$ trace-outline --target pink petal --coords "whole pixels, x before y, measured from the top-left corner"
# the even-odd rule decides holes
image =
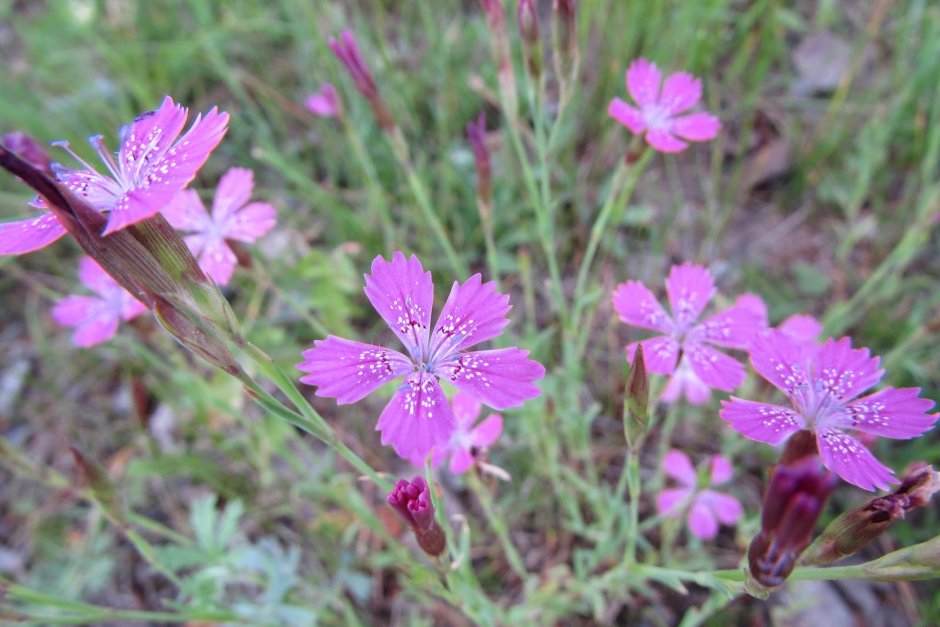
[[[679,117],[673,119],[671,125],[671,132],[681,138],[690,141],[705,141],[710,140],[716,137],[721,127],[719,120],[714,116],[708,113],[697,113]]]
[[[450,355],[497,336],[509,322],[506,316],[510,309],[509,296],[496,292],[496,282],[482,283],[481,274],[475,274],[462,284],[455,282],[435,325],[430,341],[430,359],[446,359]]]
[[[119,321],[117,317],[108,315],[101,315],[103,316],[91,318],[83,324],[77,327],[73,337],[73,344],[78,347],[87,348],[104,342],[112,338],[117,332]]]
[[[148,311],[148,307],[133,296],[121,287],[117,286],[122,290],[123,294],[122,302],[123,304],[120,310],[120,316],[123,320],[128,321],[132,320],[146,311]]]
[[[835,398],[844,402],[851,399],[878,383],[885,372],[878,368],[880,358],[871,357],[868,349],[853,349],[849,337],[844,337],[837,341],[830,338],[823,344],[817,355],[813,370],[814,378]]]
[[[123,171],[129,180],[135,180],[155,162],[159,160],[180,134],[187,118],[188,110],[174,103],[170,96],[165,96],[159,108],[141,115],[121,131],[122,139],[118,157]]]
[[[102,235],[107,235],[153,216],[171,204],[177,190],[169,190],[152,187],[147,189],[141,188],[131,190],[119,197],[109,210],[108,221]]]
[[[791,397],[799,390],[807,389],[809,377],[807,366],[807,354],[800,344],[778,330],[771,329],[767,333],[756,336],[750,351],[751,364],[759,374],[776,387]]]
[[[0,255],[16,255],[30,252],[41,249],[57,240],[65,234],[65,230],[53,213],[44,213],[36,217],[18,221],[0,223]]]
[[[893,475],[893,471],[879,462],[865,446],[855,439],[835,429],[822,427],[817,430],[817,446],[824,465],[846,481],[863,489],[872,491],[876,488],[885,490],[892,484],[900,483]]]
[[[733,468],[730,460],[722,455],[714,455],[711,459],[711,485],[718,485],[730,479],[733,473]]]
[[[221,286],[227,285],[230,280],[237,262],[237,257],[229,246],[223,241],[211,241],[206,243],[198,258],[199,265],[211,279]]]
[[[520,405],[527,399],[534,398],[540,394],[540,389],[533,383],[543,377],[545,370],[539,363],[527,358],[528,352],[517,348],[469,352],[460,355],[450,361],[435,368],[435,373],[446,379],[456,387],[472,395],[485,404],[497,409],[503,409]]]
[[[94,208],[102,212],[110,210],[124,192],[117,182],[100,174],[93,170],[73,170],[65,168],[57,164],[53,164],[52,168],[58,181],[62,183],[71,191],[86,201]],[[46,207],[43,200],[42,205]]]
[[[165,219],[177,230],[196,232],[205,232],[211,224],[208,213],[201,199],[195,191],[187,189],[181,191],[176,194],[170,204],[163,208],[161,212]]]
[[[710,540],[717,536],[718,530],[718,523],[711,508],[699,497],[694,500],[689,512],[688,521],[689,530],[696,537],[703,540]]]
[[[662,93],[659,99],[659,104],[669,113],[673,115],[680,113],[696,105],[701,98],[701,82],[691,74],[683,72],[677,72],[667,77],[663,85]]]
[[[811,343],[816,341],[823,329],[823,325],[813,316],[802,314],[798,314],[789,317],[782,322],[777,328],[782,332],[798,342],[805,343]]]
[[[208,237],[203,235],[189,235],[182,238],[193,255],[198,258],[201,253],[206,247],[208,244]]]
[[[467,448],[458,447],[452,453],[448,468],[451,473],[456,474],[463,474],[473,466],[475,461],[471,452]]]
[[[233,167],[228,170],[221,178],[217,186],[212,206],[212,219],[218,224],[224,223],[226,219],[248,203],[254,186],[252,169]]]
[[[686,488],[694,488],[697,483],[697,476],[694,468],[688,456],[683,452],[677,449],[672,449],[664,455],[661,465],[663,472],[668,476],[678,481]]]
[[[677,138],[669,131],[662,129],[650,129],[646,135],[646,140],[649,145],[660,152],[669,154],[683,151],[689,144]]]
[[[698,318],[702,311],[712,298],[715,292],[713,279],[709,271],[705,267],[696,265],[687,262],[681,265],[673,266],[666,281],[667,294],[675,321],[682,328],[687,328],[689,324]]]
[[[365,276],[365,294],[376,310],[404,344],[413,358],[419,358],[427,345],[434,288],[430,272],[425,272],[418,258],[413,255],[408,260],[402,252],[396,252],[390,262],[379,256],[373,260],[371,274]]]
[[[745,293],[738,296],[735,302],[735,307],[741,307],[751,312],[761,320],[761,327],[767,327],[769,324],[768,310],[766,304],[760,296],[752,293]]]
[[[665,333],[670,333],[674,327],[672,319],[666,312],[649,289],[639,281],[628,281],[618,285],[613,294],[612,299],[614,308],[623,322],[631,326],[658,331]]]
[[[696,340],[704,340],[714,344],[731,348],[747,348],[752,341],[756,333],[765,328],[764,321],[761,316],[747,305],[737,304],[708,318],[694,327],[690,335]]]
[[[252,243],[272,229],[276,225],[277,213],[274,207],[267,203],[255,202],[245,206],[233,216],[229,217],[224,227],[224,236],[228,239],[232,239],[248,243]]]
[[[661,400],[666,403],[674,403],[682,393],[691,405],[700,405],[709,401],[712,393],[711,388],[704,383],[695,373],[689,364],[688,356],[683,356],[662,393]]]
[[[806,426],[805,420],[801,415],[789,408],[731,397],[730,401],[722,401],[722,407],[719,413],[720,417],[730,423],[731,427],[749,439],[770,444],[778,444],[784,440],[790,435]]]
[[[706,345],[692,342],[684,345],[684,351],[688,355],[691,368],[704,384],[712,388],[728,392],[732,391],[743,383],[746,373],[743,365],[734,359]]]
[[[693,491],[688,488],[675,488],[673,489],[664,489],[656,495],[656,501],[657,513],[661,515],[673,516],[677,516],[679,513],[678,507],[692,495]]]
[[[919,398],[920,388],[887,388],[847,404],[845,413],[826,420],[827,426],[853,429],[878,436],[896,439],[909,439],[920,435],[933,427],[938,418],[937,414],[926,413],[936,404],[930,399]]]
[[[114,336],[117,330],[119,322],[119,316],[111,311],[106,302],[96,298],[81,296],[70,296],[57,302],[52,311],[52,317],[59,325],[76,327],[72,341],[75,346],[86,348],[103,342]]]
[[[431,452],[431,466],[435,468],[439,467],[443,462],[446,456],[447,450],[446,446],[436,446]],[[420,467],[424,467],[426,461],[429,453],[425,453],[422,455],[412,455],[407,459],[415,466]]]
[[[472,430],[469,435],[469,439],[473,445],[479,448],[485,448],[491,445],[498,439],[502,432],[503,428],[503,420],[501,414],[491,414]]]
[[[611,102],[608,109],[608,114],[635,134],[641,134],[647,127],[646,122],[640,111],[619,98],[614,98]]]
[[[679,344],[670,336],[658,336],[638,343],[643,345],[644,358],[647,369],[651,373],[664,375],[671,374],[675,371],[679,348]],[[637,343],[632,343],[627,346],[627,360],[632,363],[636,349]]]
[[[741,503],[735,497],[711,490],[705,490],[699,494],[698,499],[703,503],[710,507],[721,523],[727,525],[733,525],[739,520],[743,513],[743,509]]]
[[[105,297],[114,292],[116,288],[124,291],[114,279],[95,261],[90,257],[85,256],[79,261],[78,276],[81,283],[100,296]]]
[[[436,376],[426,372],[411,372],[380,415],[376,428],[381,434],[381,444],[391,445],[401,457],[424,456],[435,447],[444,447],[454,433],[456,425],[450,406],[439,384]]]
[[[661,73],[655,64],[643,58],[639,58],[632,62],[627,72],[626,79],[628,91],[636,103],[642,106],[658,103],[659,98],[661,79]]]
[[[301,382],[318,386],[317,395],[323,397],[335,397],[339,404],[346,404],[358,401],[385,383],[413,369],[411,361],[402,354],[390,349],[344,339],[330,335],[327,339],[314,342],[314,347],[303,352],[303,361],[296,366],[307,375],[300,377]]]
[[[457,424],[469,427],[479,415],[482,407],[480,402],[473,396],[458,389],[451,402],[452,408]]]
[[[51,316],[56,323],[62,326],[74,327],[78,326],[94,315],[101,307],[102,303],[100,299],[91,296],[71,295],[56,302],[51,312]]]

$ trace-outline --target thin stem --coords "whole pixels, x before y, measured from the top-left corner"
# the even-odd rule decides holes
[[[524,563],[518,550],[513,543],[509,534],[505,519],[495,513],[491,497],[477,475],[472,470],[468,475],[468,482],[483,509],[485,517],[496,534],[511,568],[521,581],[525,581],[528,574],[525,568]]]
[[[455,274],[460,277],[465,277],[468,273],[467,265],[457,253],[445,231],[443,226],[431,204],[429,195],[423,181],[418,175],[411,160],[409,148],[400,128],[396,126],[391,132],[384,133],[398,162],[405,174],[409,185],[424,219],[431,229],[440,247],[444,252]]]
[[[641,490],[639,467],[639,456],[628,447],[625,461],[627,484],[629,496],[629,515],[624,556],[624,562],[628,565],[636,563],[636,544],[639,533],[639,505]]]

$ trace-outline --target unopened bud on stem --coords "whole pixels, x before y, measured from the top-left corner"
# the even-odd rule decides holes
[[[940,474],[928,466],[919,466],[908,474],[897,489],[892,494],[872,499],[860,507],[844,513],[832,521],[806,552],[800,563],[808,565],[826,564],[850,556],[866,546],[885,531],[895,519],[904,518],[907,512],[928,503],[933,494],[940,490]]]
[[[337,58],[343,63],[354,82],[357,89],[368,101],[378,124],[383,131],[388,132],[395,128],[396,124],[377,87],[372,74],[360,52],[352,33],[348,30],[344,30],[338,40],[331,37],[327,43]]]
[[[426,554],[436,557],[442,553],[446,545],[446,538],[443,530],[435,519],[435,510],[431,499],[429,486],[423,477],[417,476],[410,482],[399,480],[387,497],[388,504],[393,507],[403,521],[410,526],[419,545]]]
[[[537,84],[541,77],[543,60],[538,18],[535,6],[534,0],[520,0],[518,7],[518,21],[523,50],[523,54],[528,72],[532,80]]]
[[[824,468],[817,456],[808,456],[789,464],[780,464],[776,467],[764,497],[761,518],[761,529],[748,548],[749,575],[747,585],[748,591],[756,596],[764,596],[773,588],[782,584],[792,571],[800,555],[811,542],[813,530],[829,496],[836,485],[836,476]]]
[[[647,372],[642,344],[638,344],[626,383],[626,392],[624,405],[623,424],[626,441],[630,448],[636,449],[642,441],[649,429],[649,377]]]

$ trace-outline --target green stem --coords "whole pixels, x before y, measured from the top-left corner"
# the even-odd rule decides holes
[[[639,467],[639,456],[628,447],[624,463],[627,470],[626,474],[629,497],[629,515],[624,556],[624,564],[631,565],[636,563],[636,544],[639,533],[639,505],[641,490]]]
[[[468,273],[468,267],[455,250],[431,204],[429,195],[423,181],[418,175],[411,160],[409,148],[400,128],[396,126],[391,132],[384,133],[399,164],[406,176],[407,180],[424,220],[430,227],[440,247],[446,255],[455,274],[460,277],[465,277]]]
[[[270,357],[259,348],[249,342],[243,340],[236,343],[236,347],[269,379],[273,382],[282,393],[294,404],[298,411],[294,411],[270,394],[251,377],[243,372],[239,378],[253,393],[252,395],[258,404],[279,417],[288,421],[319,439],[332,448],[356,469],[386,491],[390,491],[393,486],[391,482],[382,476],[338,438],[330,426],[309,403],[292,381],[273,361]]]
[[[521,556],[510,537],[505,519],[495,513],[491,497],[479,478],[474,472],[469,472],[468,477],[468,482],[483,509],[486,519],[495,532],[504,552],[509,565],[514,572],[522,581],[526,580],[528,574]]]

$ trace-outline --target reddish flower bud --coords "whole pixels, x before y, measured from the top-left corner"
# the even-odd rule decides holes
[[[373,76],[359,50],[356,42],[349,30],[343,30],[339,40],[331,37],[327,43],[335,55],[344,65],[352,78],[357,89],[369,102],[377,122],[383,131],[390,132],[395,128],[396,124],[382,98],[375,83]]]
[[[776,467],[764,498],[761,520],[761,531],[753,540],[748,550],[748,557],[750,576],[761,586],[772,588],[783,583],[794,567],[797,559],[811,542],[813,530],[829,496],[836,485],[836,476],[824,468],[817,456],[808,456],[789,464],[781,464]]]
[[[929,466],[920,465],[908,473],[899,487],[890,495],[871,499],[862,506],[842,514],[829,525],[807,551],[800,561],[804,564],[824,564],[850,556],[866,546],[887,529],[895,519],[904,518],[907,512],[928,503],[933,494],[940,490],[940,475]]]
[[[417,476],[410,483],[404,480],[399,480],[387,497],[387,502],[398,514],[403,521],[410,526],[420,547],[429,555],[438,556],[443,552],[446,543],[445,534],[434,518],[435,510],[430,495],[429,486],[423,477]]]
[[[477,119],[468,123],[466,127],[467,136],[474,154],[475,164],[477,175],[477,192],[478,198],[488,211],[491,202],[492,188],[492,166],[491,157],[486,144],[486,119],[485,114],[481,112]]]
[[[498,69],[499,90],[502,104],[506,115],[511,118],[515,118],[518,108],[518,100],[511,56],[509,39],[506,30],[503,2],[499,0],[481,0],[490,31],[492,54]]]
[[[26,162],[48,175],[52,176],[51,164],[51,160],[44,147],[31,136],[21,132],[12,132],[0,137],[0,145],[2,145],[10,151],[17,154]]]
[[[523,47],[523,52],[529,74],[535,82],[541,78],[542,66],[542,60],[541,41],[537,13],[535,7],[534,0],[520,0],[518,7],[518,24]]]

